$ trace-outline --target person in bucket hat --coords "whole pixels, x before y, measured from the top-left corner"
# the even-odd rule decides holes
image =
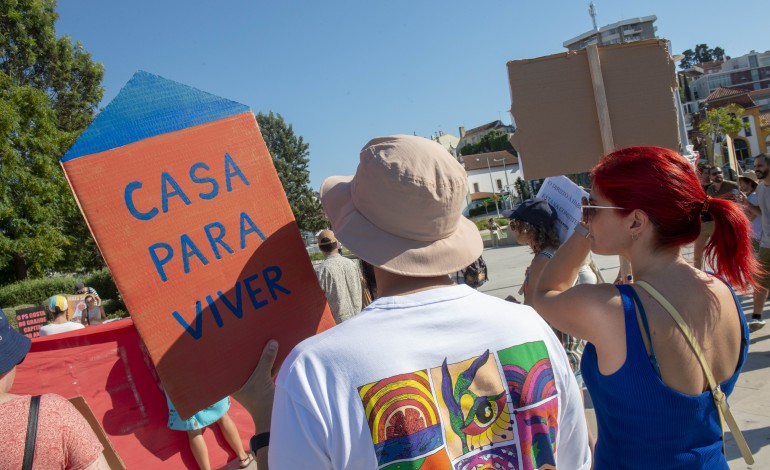
[[[357,316],[298,345],[284,361],[273,390],[269,375],[278,345],[272,340],[265,348],[257,369],[241,390],[234,395],[252,413],[258,433],[253,440],[259,467],[290,468],[363,469],[384,467],[397,462],[405,466],[423,464],[432,468],[473,467],[484,462],[518,467],[519,449],[539,448],[532,466],[589,469],[591,461],[581,397],[560,342],[534,310],[483,294],[465,285],[455,285],[449,276],[477,259],[484,248],[477,227],[461,215],[467,193],[467,178],[464,168],[438,143],[417,136],[400,135],[373,139],[362,150],[358,167],[354,176],[328,178],[321,187],[321,200],[338,240],[374,268],[379,297]],[[544,426],[515,428],[523,416]],[[558,428],[559,454],[554,452]],[[272,392],[276,395],[270,414]]]
[[[338,324],[351,318],[362,310],[362,278],[357,262],[342,256],[338,251],[338,242],[333,232],[327,229],[319,232],[317,236],[318,246],[324,257],[323,261],[315,266],[314,269],[320,285],[325,294],[335,321]]]
[[[14,329],[9,323],[4,312],[0,308],[0,375],[5,374],[12,370],[15,366],[23,361],[30,348],[31,340]]]
[[[50,393],[33,398],[38,404],[36,436],[31,468],[82,468],[89,470],[108,467],[102,452],[103,448],[87,421],[67,399]],[[31,340],[14,329],[9,323],[4,312],[0,308],[0,417],[0,437],[3,443],[3,450],[0,454],[0,468],[23,468],[27,430],[33,396],[10,394],[16,374],[16,367],[23,362],[31,348]]]

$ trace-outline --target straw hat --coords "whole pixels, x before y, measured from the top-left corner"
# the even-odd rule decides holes
[[[405,135],[374,138],[362,150],[355,176],[339,176],[327,178],[321,186],[321,201],[338,238],[354,253],[365,261],[386,271],[408,276],[425,277],[450,274],[468,266],[480,256],[483,250],[483,243],[476,225],[461,215],[467,193],[467,178],[465,170],[439,143],[420,137]]]
[[[322,246],[329,245],[337,243],[337,239],[336,239],[333,231],[327,229],[320,231],[317,237],[317,245]]]
[[[753,183],[755,187],[758,185],[758,179],[755,172],[753,170],[749,170],[738,176],[738,181],[742,178],[746,179]]]

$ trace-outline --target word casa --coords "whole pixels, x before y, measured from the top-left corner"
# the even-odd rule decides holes
[[[267,239],[248,212],[240,212],[234,221],[234,214],[228,211],[225,216],[231,220],[211,221],[198,230],[180,234],[176,240],[159,240],[148,247],[149,257],[159,278],[165,283],[168,279],[168,271],[173,271],[172,266],[181,267],[185,274],[190,274],[193,265],[204,266],[238,250],[245,250],[253,238],[258,244]],[[239,166],[229,153],[225,153],[223,159],[222,172],[218,179],[213,176],[210,166],[202,161],[192,164],[184,181],[180,180],[166,170],[160,174],[159,200],[154,204],[148,204],[147,194],[143,194],[144,184],[140,181],[131,181],[124,188],[124,200],[126,209],[135,219],[145,222],[151,221],[160,214],[202,201],[212,201],[221,194],[232,192],[239,187],[247,187],[252,184]],[[167,223],[171,219],[160,219]]]
[[[188,175],[191,182],[197,185],[203,185],[208,191],[198,193],[197,197],[202,200],[214,200],[220,193],[220,183],[214,178],[208,175],[210,168],[206,163],[198,162],[190,167]],[[160,185],[161,189],[160,199],[161,211],[165,213],[169,212],[169,201],[173,198],[178,198],[183,204],[188,206],[192,204],[191,199],[171,174],[164,171],[161,175]],[[142,209],[137,207],[134,201],[134,193],[143,187],[143,183],[139,181],[132,181],[125,186],[124,193],[124,201],[127,209],[133,217],[139,220],[148,221],[153,219],[159,212],[158,207],[154,207]],[[224,175],[226,192],[233,192],[233,179],[238,178],[246,186],[250,186],[250,182],[235,161],[229,154],[225,152],[224,159]]]

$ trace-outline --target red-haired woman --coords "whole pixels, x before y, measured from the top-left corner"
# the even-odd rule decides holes
[[[751,249],[749,221],[735,202],[707,197],[692,167],[683,157],[669,150],[655,147],[638,147],[619,150],[605,157],[594,169],[590,202],[584,202],[584,222],[577,226],[574,234],[556,253],[543,272],[533,297],[536,310],[558,330],[588,340],[582,362],[582,374],[596,408],[598,427],[595,469],[614,468],[728,468],[722,449],[721,420],[699,360],[674,320],[659,302],[638,285],[571,285],[589,251],[604,255],[622,255],[631,262],[636,284],[643,280],[663,295],[681,315],[703,350],[705,360],[724,393],[730,395],[747,354],[748,331],[741,307],[728,283],[745,290],[759,269]],[[705,249],[708,262],[715,267],[716,276],[695,269],[681,256],[681,248],[698,238],[702,211],[713,216],[716,231]]]

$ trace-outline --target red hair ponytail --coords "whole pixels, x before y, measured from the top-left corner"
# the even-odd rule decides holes
[[[744,290],[750,285],[757,287],[755,280],[761,269],[754,255],[750,239],[751,226],[750,222],[738,205],[731,201],[711,197],[708,204],[708,213],[714,218],[714,231],[705,247],[705,261],[714,268],[716,274],[722,276],[733,286],[740,290]]]
[[[602,159],[593,171],[593,185],[616,206],[623,207],[628,211],[636,209],[644,211],[655,225],[658,247],[679,247],[693,242],[699,236],[701,225],[700,213],[705,209],[714,219],[715,231],[705,248],[706,259],[718,275],[723,277],[734,287],[743,290],[750,284],[755,285],[755,277],[760,271],[759,264],[753,256],[750,238],[750,223],[740,207],[733,202],[714,198],[708,200],[692,166],[685,158],[673,151],[657,147],[632,147],[613,152]]]

